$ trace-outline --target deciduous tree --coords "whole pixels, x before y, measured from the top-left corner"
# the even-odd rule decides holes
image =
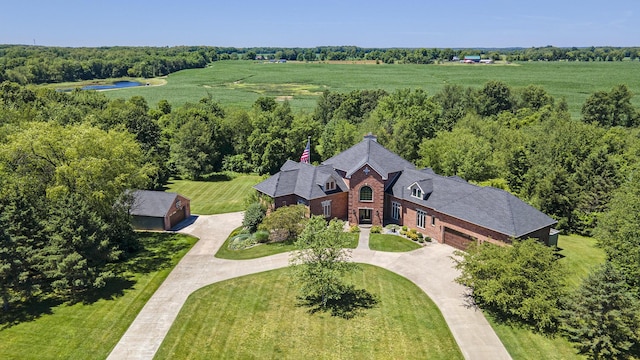
[[[462,257],[457,263],[456,268],[461,270],[461,274],[455,281],[469,287],[475,304],[504,320],[514,320],[531,326],[538,331],[555,330],[560,312],[560,300],[563,295],[562,279],[563,273],[561,264],[557,261],[553,250],[534,239],[513,242],[513,246],[502,247],[488,243],[472,247],[465,253],[457,253]]]
[[[306,225],[296,243],[297,250],[292,257],[290,262],[297,281],[300,285],[300,293],[302,298],[320,298],[323,306],[326,306],[328,300],[339,298],[347,288],[343,278],[346,273],[355,269],[357,265],[349,261],[351,253],[346,247],[348,243],[347,235],[344,231],[343,222],[335,219],[330,221],[328,225],[322,216],[313,216]]]

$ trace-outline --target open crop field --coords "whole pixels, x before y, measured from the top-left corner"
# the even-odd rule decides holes
[[[212,64],[206,68],[181,71],[167,76],[167,85],[131,88],[105,92],[110,98],[128,98],[135,95],[144,96],[152,107],[164,98],[176,107],[186,102],[195,102],[208,95],[226,107],[249,108],[260,96],[269,96],[289,100],[294,109],[310,111],[315,107],[317,98],[323,91],[346,92],[358,89],[383,89],[390,92],[400,88],[422,88],[433,94],[447,84],[456,84],[466,87],[480,87],[489,80],[501,80],[513,88],[518,88],[533,84],[542,86],[556,98],[566,97],[573,117],[579,116],[581,106],[589,95],[596,91],[607,90],[618,84],[626,84],[636,96],[633,100],[636,106],[640,106],[640,62],[533,62],[489,65],[475,64],[414,65],[410,64],[398,65],[352,63],[346,61],[342,63],[268,63],[245,61],[220,61]]]

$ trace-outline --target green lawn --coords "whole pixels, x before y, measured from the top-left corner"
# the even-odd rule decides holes
[[[422,88],[433,94],[438,91],[446,84],[457,84],[466,87],[480,87],[489,80],[499,80],[517,89],[532,84],[543,86],[555,99],[566,98],[572,115],[578,118],[582,106],[588,96],[596,91],[607,90],[618,84],[626,84],[632,93],[640,94],[640,62],[527,62],[508,65],[464,65],[460,64],[436,65],[334,64],[306,63],[266,64],[248,61],[223,61],[213,63],[208,68],[184,70],[167,76],[167,85],[161,86],[137,87],[105,92],[109,98],[129,98],[136,95],[144,96],[151,107],[155,107],[160,100],[166,99],[174,106],[179,106],[187,102],[195,102],[209,95],[225,107],[236,107],[249,109],[259,96],[288,96],[293,109],[310,111],[315,107],[318,96],[325,90],[347,92],[358,89],[382,89],[391,92],[399,88]],[[635,106],[640,106],[640,95],[633,99]]]
[[[235,260],[242,260],[253,259],[277,254],[297,250],[292,241],[281,243],[274,243],[260,244],[247,249],[239,250],[232,250],[228,249],[228,242],[234,236],[233,231],[215,255],[215,257],[224,259]],[[356,248],[358,243],[358,234],[353,233],[349,233],[350,241],[348,248]]]
[[[64,304],[52,307],[34,320],[22,322],[14,326],[0,325],[0,359],[105,359],[147,301],[161,284],[174,266],[195,242],[195,238],[184,235],[157,233],[145,233],[140,237],[145,249],[125,263],[118,264],[116,268],[124,272],[126,280],[111,283],[102,293],[102,298],[89,304],[80,303],[72,305]]]
[[[521,359],[585,359],[578,355],[572,345],[564,338],[559,336],[551,337],[534,333],[528,329],[515,327],[498,323],[487,316],[496,332],[514,360]],[[560,236],[559,241],[560,253],[563,257],[559,261],[565,265],[567,282],[569,287],[577,287],[582,279],[587,275],[590,269],[604,261],[604,252],[595,246],[596,239],[575,235]]]
[[[290,273],[287,268],[234,279],[211,285],[192,294],[182,309],[156,355],[157,359],[393,359],[463,359],[461,354],[438,308],[419,288],[406,279],[383,269],[362,264],[363,271],[348,276],[358,288],[364,288],[377,298],[377,302],[372,308],[362,309],[355,317],[348,319],[337,317],[323,311],[311,313],[308,308],[297,303],[297,289],[290,280]]]
[[[558,253],[564,257],[560,260],[567,269],[567,274],[566,279],[569,286],[574,287],[578,287],[583,278],[589,273],[591,269],[605,261],[605,255],[604,251],[596,247],[597,240],[593,238],[576,235],[560,236],[558,246],[562,250]]]
[[[421,248],[422,246],[412,241],[400,236],[391,234],[379,234],[375,233],[370,235],[369,246],[370,249],[373,250],[391,252],[405,252],[410,251]]]
[[[190,199],[191,201],[191,210],[192,214],[207,215],[241,211],[245,210],[245,200],[247,196],[252,190],[252,186],[261,181],[262,177],[257,175],[238,175],[230,180],[214,181],[201,181],[179,180],[173,179],[166,185],[167,191],[176,192]]]

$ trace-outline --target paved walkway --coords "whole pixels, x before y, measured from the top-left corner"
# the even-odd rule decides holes
[[[152,359],[189,294],[206,285],[236,277],[284,267],[288,265],[288,254],[280,254],[259,259],[235,261],[218,259],[213,256],[231,231],[241,224],[243,213],[201,216],[191,225],[180,231],[201,238],[183,258],[143,308],[107,359]],[[459,274],[452,266],[453,247],[433,243],[415,251],[404,253],[393,253],[373,251],[368,249],[369,228],[362,228],[359,245],[353,252],[353,260],[382,267],[406,277],[428,294],[441,311],[453,335],[466,359],[511,359],[501,342],[480,311],[466,306],[464,300],[465,288],[452,281]]]

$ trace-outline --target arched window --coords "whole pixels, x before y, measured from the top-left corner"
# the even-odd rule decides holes
[[[367,186],[363,186],[360,190],[360,197],[359,195],[360,201],[373,201],[373,191],[371,187]]]

